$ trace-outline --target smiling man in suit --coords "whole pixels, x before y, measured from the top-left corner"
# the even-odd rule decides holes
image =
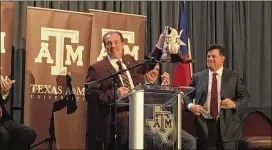
[[[88,103],[88,149],[96,149],[98,150],[107,147],[108,149],[112,148],[112,139],[110,139],[112,132],[110,108],[110,104],[112,99],[114,99],[114,85],[112,80],[108,79],[99,83],[86,87],[85,96]],[[139,63],[130,55],[124,55],[124,39],[121,33],[117,31],[112,31],[107,33],[103,36],[103,40],[104,46],[107,52],[107,57],[100,61],[90,66],[89,66],[85,82],[87,83],[93,81],[95,81],[101,78],[106,77],[117,72],[119,70],[123,70]],[[146,67],[146,65],[142,65],[142,66],[132,69],[123,73],[119,75],[119,78],[117,78],[118,85],[117,94],[117,98],[121,97],[128,93],[128,91],[136,86],[141,83],[144,83],[144,75],[148,69],[153,67]],[[117,149],[128,149],[128,107],[119,107],[116,111],[117,128],[118,132],[118,138]],[[162,50],[156,48],[151,52],[150,56],[152,56],[159,60],[162,54]],[[162,75],[163,80],[168,80],[170,79]],[[105,143],[102,145],[98,143]]]
[[[11,80],[7,77],[3,78],[2,76],[1,83],[0,104],[0,149],[3,150],[30,150],[30,147],[32,143],[36,140],[36,133],[33,129],[22,124],[20,124],[16,123],[8,113],[5,108],[4,106],[7,102],[10,89],[15,82],[15,80]]]
[[[196,88],[184,98],[186,108],[192,112],[197,115],[196,122],[197,146],[199,150],[203,150],[211,148],[222,149],[228,150],[229,149],[237,149],[237,140],[241,137],[241,133],[239,131],[241,125],[241,121],[236,113],[243,107],[247,107],[250,102],[250,98],[243,81],[239,74],[223,67],[224,62],[225,58],[224,53],[224,47],[217,44],[213,44],[208,48],[207,57],[207,65],[208,69],[202,71],[194,74],[191,81],[189,86]],[[193,99],[195,99],[195,104],[193,103]]]

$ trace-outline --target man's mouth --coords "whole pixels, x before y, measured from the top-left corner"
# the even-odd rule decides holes
[[[150,75],[153,79],[154,77],[155,79],[156,75],[155,73],[151,73]]]
[[[111,49],[111,52],[115,52],[119,50],[116,49]]]

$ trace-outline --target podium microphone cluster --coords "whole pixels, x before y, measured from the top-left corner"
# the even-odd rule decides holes
[[[157,60],[157,59],[151,56],[145,56],[144,58],[148,61],[152,63],[153,61],[153,63],[157,63],[161,64],[162,62]]]

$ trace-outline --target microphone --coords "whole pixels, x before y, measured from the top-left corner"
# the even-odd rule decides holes
[[[75,95],[72,88],[71,81],[72,81],[71,74],[69,71],[66,76],[67,90],[68,91],[67,94],[67,101],[68,99],[67,108],[67,114],[70,114],[76,111],[77,110],[76,99]]]
[[[183,57],[181,53],[177,53],[179,54],[171,54],[171,63],[180,63],[184,64],[193,63],[197,60],[194,59],[191,59]],[[151,56],[145,56],[144,58],[149,61],[154,62],[161,64],[161,63],[165,62],[165,60],[161,60],[159,61],[155,58]]]
[[[67,90],[69,90],[69,93],[72,92],[72,88],[71,81],[72,81],[71,74],[69,71],[66,76],[66,78]]]
[[[154,62],[161,64],[162,62],[157,60],[157,59],[151,56],[144,56],[145,59],[149,61]]]

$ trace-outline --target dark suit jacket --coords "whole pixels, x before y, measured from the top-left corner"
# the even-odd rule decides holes
[[[110,125],[110,121],[111,117],[110,112],[109,105],[111,101],[114,97],[113,81],[110,79],[103,81],[94,85],[90,85],[86,87],[85,96],[88,103],[88,138],[92,139],[96,139],[103,142],[108,142],[107,138],[111,135],[108,133]],[[90,66],[89,66],[87,75],[86,79],[86,83],[88,82],[97,80],[108,76],[116,72],[112,65],[109,62],[108,58],[104,58],[104,59]],[[128,139],[128,115],[126,112],[129,108],[123,108],[123,110],[118,109],[116,115],[117,123],[120,128],[119,132],[122,138],[121,141],[122,143]],[[143,65],[129,71],[132,78],[135,87],[140,83],[144,83],[144,79],[143,75],[148,69],[152,69],[152,67],[148,67]],[[123,62],[129,67],[133,66],[139,62],[134,59],[131,55],[125,55],[123,58]],[[150,55],[155,57],[158,61],[162,53],[160,49],[155,49]]]
[[[236,105],[236,109],[221,109],[219,114],[220,120],[220,129],[223,142],[228,142],[235,141],[241,137],[241,133],[237,132],[241,126],[241,118],[236,114],[239,109],[243,108],[248,106],[250,102],[250,98],[243,81],[239,74],[225,68],[224,67],[221,82],[221,99],[227,98],[231,98],[229,99],[235,100]],[[193,75],[192,79],[189,86],[194,87],[195,90],[184,97],[184,101],[187,110],[187,106],[195,97],[195,103],[203,106],[206,100],[207,96],[208,89],[209,73],[208,69],[197,73]],[[196,133],[198,137],[208,137],[208,130],[207,125],[204,120],[202,116],[198,116],[196,119]]]
[[[7,111],[5,107],[5,105],[8,101],[9,99],[9,95],[4,101],[1,93],[0,91],[0,106],[2,110],[2,117],[0,119],[0,126],[4,121],[11,120],[12,120],[12,118]]]

